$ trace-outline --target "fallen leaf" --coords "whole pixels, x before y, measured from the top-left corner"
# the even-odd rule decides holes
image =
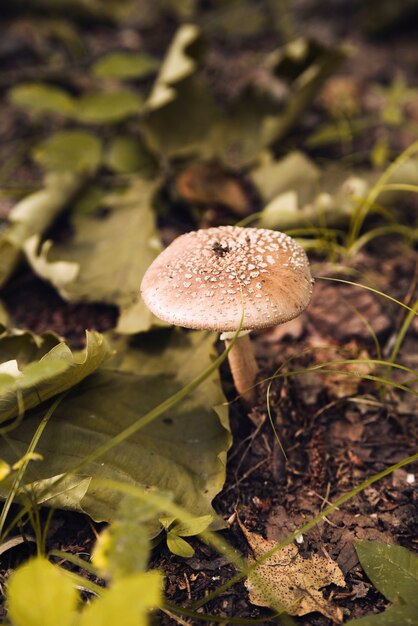
[[[191,165],[179,174],[176,181],[176,185],[179,195],[188,202],[205,205],[221,205],[228,209],[232,214],[240,217],[244,217],[248,215],[250,211],[249,199],[237,177],[227,172],[218,164],[198,162]]]
[[[182,156],[197,155],[205,159],[216,159],[233,168],[239,168],[254,163],[265,148],[279,140],[299,118],[303,110],[311,101],[323,81],[341,60],[341,52],[337,50],[328,50],[301,39],[285,47],[265,59],[265,69],[272,78],[290,82],[289,98],[283,107],[278,106],[276,94],[255,84],[251,84],[238,96],[226,104],[219,102],[209,81],[205,79],[204,67],[201,52],[202,34],[196,26],[183,25],[177,32],[167,53],[153,88],[144,108],[144,132],[149,145],[158,153],[167,158]]]
[[[9,380],[0,385],[0,406],[2,422],[16,416],[22,407],[27,411],[48,399],[71,388],[97,369],[112,352],[105,338],[97,332],[87,332],[87,345],[84,351],[73,353],[67,345],[61,341],[41,356],[43,341],[41,337],[37,339],[39,348],[35,350],[35,357],[27,363],[27,358],[33,351],[33,336],[30,332],[17,335],[6,333],[0,337],[0,348],[9,354],[15,349],[18,359],[16,363],[21,371],[17,377],[8,376]],[[51,336],[46,336],[45,341],[46,346],[50,344]]]
[[[309,558],[303,558],[293,543],[277,551],[262,564],[255,569],[256,576],[250,574],[245,584],[249,592],[250,600],[254,605],[278,608],[283,607],[291,615],[301,616],[313,612],[318,611],[334,622],[341,623],[343,618],[342,610],[331,602],[326,600],[319,590],[330,584],[335,584],[342,587],[346,584],[342,573],[337,564],[330,559],[313,553]],[[274,541],[269,541],[257,534],[250,532],[240,523],[241,528],[249,544],[254,556],[249,558],[250,565],[278,544]]]
[[[14,206],[9,215],[9,222],[0,235],[0,287],[6,282],[17,266],[22,254],[24,244],[32,235],[41,235],[64,209],[71,200],[81,189],[86,181],[86,176],[76,172],[54,172],[46,176],[44,189],[31,194]]]
[[[172,493],[176,501],[193,516],[212,515],[217,520],[210,503],[223,486],[225,477],[226,454],[231,441],[225,401],[216,372],[180,403],[99,457],[85,465],[82,470],[72,471],[93,452],[139,420],[142,416],[181,389],[212,363],[214,335],[210,333],[187,333],[176,330],[167,330],[120,339],[118,354],[104,367],[73,388],[56,409],[35,450],[43,456],[43,460],[27,468],[20,493],[30,489],[40,502],[85,512],[96,520],[109,521],[117,514],[122,497],[119,492],[103,487],[99,479],[111,479],[146,489],[153,488]],[[7,442],[0,439],[0,458],[12,464],[24,454],[45,412],[45,406],[26,412],[23,422],[9,433]],[[55,478],[67,472],[68,489],[64,491],[62,482],[54,486]],[[10,487],[7,476],[1,484],[3,498]]]
[[[29,263],[38,275],[52,283],[63,297],[71,301],[82,302],[104,302],[118,305],[121,310],[117,330],[124,333],[134,333],[148,330],[153,325],[161,325],[146,307],[139,295],[139,286],[144,272],[161,250],[161,246],[151,205],[156,183],[136,178],[124,192],[110,194],[103,201],[109,212],[103,216],[84,211],[73,212],[71,219],[74,237],[62,243],[44,242],[38,251],[38,238],[26,242],[25,249]]]
[[[320,171],[309,158],[299,151],[293,151],[285,157],[279,160],[275,160],[270,152],[264,153],[257,167],[253,169],[250,176],[252,181],[258,190],[263,201],[267,203],[287,192],[292,191],[296,194],[298,205],[301,205],[309,201],[315,196],[320,177]]]

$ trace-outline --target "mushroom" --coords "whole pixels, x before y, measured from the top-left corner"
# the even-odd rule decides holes
[[[264,229],[221,226],[189,232],[178,237],[157,257],[145,273],[141,286],[143,301],[158,318],[173,324],[195,329],[221,330],[228,345],[238,329],[242,331],[269,327],[286,322],[299,315],[307,306],[311,298],[312,282],[307,256],[302,248],[290,237],[281,232]],[[229,363],[236,390],[247,402],[252,403],[255,397],[254,384],[258,370],[248,333],[242,332],[229,352]]]

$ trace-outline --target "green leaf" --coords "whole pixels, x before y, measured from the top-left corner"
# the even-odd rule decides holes
[[[79,171],[94,172],[100,164],[101,156],[101,143],[96,136],[84,131],[68,130],[56,133],[42,143],[37,146],[34,152],[34,156],[37,162],[43,167],[48,170],[57,171]]]
[[[17,415],[19,411],[18,394],[20,395],[26,412],[48,399],[71,388],[97,369],[112,352],[103,336],[96,332],[87,332],[87,345],[85,350],[73,353],[65,343],[60,343],[54,347],[39,360],[31,363],[24,368],[21,375],[7,384],[3,384],[0,389],[0,403],[1,421],[5,421]],[[0,338],[0,349],[3,342],[7,342],[7,338]]]
[[[169,549],[172,553],[184,558],[189,558],[193,556],[195,551],[191,545],[179,536],[170,530],[167,534],[167,545]]]
[[[409,604],[415,606],[418,614],[418,557],[404,547],[379,542],[357,541],[355,547],[361,564],[367,575],[377,589],[390,601],[396,603]]]
[[[416,606],[406,605],[397,605],[389,608],[382,613],[367,615],[363,617],[346,622],[345,626],[418,626],[418,615]]]
[[[83,610],[78,626],[113,626],[117,624],[121,626],[147,626],[149,622],[147,616],[148,610],[157,608],[162,603],[162,576],[157,570],[145,573],[137,574],[115,581],[109,590],[105,590],[101,598],[94,600]],[[58,620],[55,624],[62,624]]]
[[[77,105],[77,111],[76,115],[78,120],[87,124],[110,124],[117,123],[140,112],[142,104],[141,98],[131,91],[106,92],[89,93],[82,95],[79,99]]]
[[[8,582],[7,593],[9,616],[14,626],[61,626],[72,626],[78,601],[78,593],[72,583],[58,567],[54,566],[45,559],[39,557],[31,560],[11,574]]]
[[[112,361],[71,390],[56,409],[35,451],[44,456],[43,463],[28,465],[21,488],[36,483],[36,492],[39,498],[45,478],[45,496],[50,488],[50,479],[74,468],[82,462],[87,464],[75,473],[92,478],[88,488],[75,507],[97,520],[113,520],[122,501],[119,493],[103,488],[99,479],[111,479],[145,488],[154,488],[174,494],[175,500],[194,516],[215,515],[209,503],[224,485],[226,453],[230,443],[226,407],[217,372],[205,381],[180,404],[142,428],[94,461],[87,463],[89,457],[98,447],[112,442],[113,437],[136,422],[150,410],[186,385],[212,362],[214,335],[205,333],[187,333],[167,330],[156,333],[145,333],[123,342],[117,355]],[[8,435],[8,442],[0,441],[0,458],[11,464],[24,454],[43,414],[40,409],[28,413],[22,423]]]
[[[91,477],[79,475],[66,475],[43,480],[39,482],[36,481],[32,483],[28,495],[32,503],[35,499],[38,504],[46,505],[53,508],[77,509],[79,503],[86,493],[91,481]],[[62,479],[57,483],[57,478]],[[27,495],[22,491],[22,496]]]
[[[12,88],[9,92],[9,98],[12,103],[22,108],[42,114],[48,114],[52,113],[71,117],[75,115],[76,109],[76,101],[65,91],[60,88],[41,83],[25,83]]]
[[[73,239],[61,244],[44,243],[38,255],[38,240],[34,239],[26,242],[25,250],[29,261],[35,272],[45,280],[49,280],[64,298],[72,301],[105,302],[118,305],[121,309],[117,330],[123,333],[135,333],[147,330],[153,325],[161,325],[146,307],[139,295],[139,286],[144,273],[161,249],[159,238],[151,205],[155,187],[153,182],[137,179],[125,192],[111,195],[104,199],[104,203],[110,210],[105,217],[85,213],[74,215],[71,222],[74,234]]]
[[[196,517],[189,520],[176,523],[171,529],[171,532],[179,536],[192,536],[197,535],[203,532],[208,528],[212,521],[212,516],[208,515],[206,516]]]
[[[153,57],[145,53],[119,52],[114,52],[104,56],[95,63],[92,67],[92,74],[97,77],[121,79],[132,79],[145,78],[156,72],[159,66],[159,62]]]

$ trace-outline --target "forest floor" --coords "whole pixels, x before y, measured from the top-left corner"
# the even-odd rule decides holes
[[[328,257],[309,252],[315,283],[312,303],[302,316],[283,326],[252,333],[252,340],[260,369],[256,403],[250,409],[235,396],[227,364],[221,367],[222,384],[229,402],[233,443],[228,454],[226,483],[213,505],[228,527],[221,533],[242,554],[250,552],[240,524],[270,540],[282,540],[356,485],[416,452],[418,442],[417,397],[357,376],[344,375],[355,367],[343,364],[335,373],[314,372],[285,376],[281,375],[339,359],[376,359],[376,337],[384,357],[388,359],[406,315],[397,304],[358,286],[321,280],[321,276],[335,275],[335,262]],[[351,52],[283,141],[281,152],[305,147],[305,138],[325,121],[324,100],[343,84],[345,94],[352,93],[356,108],[369,116],[377,115],[383,97],[401,110],[405,123],[370,126],[350,139],[350,146],[334,143],[307,148],[312,161],[321,165],[335,160],[371,168],[367,158],[375,145],[388,145],[389,156],[396,155],[412,143],[418,115],[418,96],[408,99],[404,94],[417,82],[416,30],[396,27],[383,37],[373,37],[358,26],[357,16],[336,2],[334,10],[317,11],[312,2],[297,2],[294,18],[297,32],[332,46],[342,42]],[[395,543],[416,551],[418,532],[418,496],[413,467],[400,469],[365,490],[316,525],[298,544],[302,555],[314,552],[329,557],[341,567],[347,586],[328,585],[324,595],[342,609],[345,619],[382,611],[388,604],[363,573],[353,544],[357,540],[375,540]],[[108,304],[68,303],[26,266],[1,290],[1,298],[15,326],[36,332],[55,331],[77,349],[83,346],[85,328],[109,331],[117,325],[118,307]],[[370,244],[345,262],[339,277],[358,280],[412,307],[418,297],[418,254],[403,238],[392,235]],[[195,557],[182,560],[161,544],[153,552],[152,565],[164,571],[167,599],[185,607],[218,587],[234,574],[230,564],[203,544],[192,539]],[[215,36],[208,75],[223,99],[246,83],[255,51],[269,52],[280,44],[280,35],[273,29],[229,40]],[[174,18],[165,18],[142,31],[128,26],[117,28],[101,23],[80,26],[83,43],[93,57],[128,44],[162,56],[177,26]],[[0,76],[3,90],[38,74],[42,67],[42,41],[37,41],[29,18],[11,14],[7,24],[11,45]],[[100,527],[84,515],[56,510],[50,524],[47,546],[88,558]],[[234,221],[234,215],[220,203],[200,205],[197,225],[193,213],[185,211],[183,202],[158,220],[164,242],[196,226]],[[223,618],[268,619],[269,612],[250,603],[244,583],[238,583],[204,605],[210,613]],[[7,102],[1,105],[0,137],[4,147],[17,140],[31,141],[31,124]],[[41,174],[37,166],[25,159],[9,174],[14,188],[37,188]],[[416,318],[410,325],[397,359],[412,369],[417,369],[418,325]],[[245,169],[234,173],[234,180],[246,198],[249,215],[261,207]],[[2,555],[2,569],[5,574],[34,550],[30,542]],[[333,621],[317,612],[295,619],[302,626],[329,626]],[[399,210],[411,218],[418,205],[409,196]],[[0,214],[5,220],[15,200],[2,195]],[[67,236],[65,220],[53,225],[52,237]],[[162,625],[179,623],[177,617],[167,611],[157,618]],[[375,376],[378,368],[372,363],[360,373]],[[400,385],[406,377],[394,371],[391,378]],[[268,387],[267,380],[280,368],[280,376]],[[278,437],[274,432],[268,414],[267,397]],[[396,83],[403,94],[397,101]],[[81,70],[73,81],[84,79]],[[204,24],[205,14],[197,17]]]

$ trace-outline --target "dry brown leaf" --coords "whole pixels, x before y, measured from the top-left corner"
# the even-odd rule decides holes
[[[223,170],[219,165],[212,163],[204,163],[198,162],[191,165],[180,173],[176,182],[178,192],[182,198],[191,203],[207,205],[221,205],[225,207],[234,215],[240,217],[244,217],[248,215],[250,211],[250,203],[246,193],[237,177]]]
[[[336,563],[328,558],[315,554],[306,559],[300,555],[297,547],[292,543],[276,552],[261,565],[256,568],[254,575],[250,575],[245,583],[252,603],[259,606],[266,606],[278,608],[283,607],[291,615],[301,616],[313,612],[318,611],[334,622],[341,623],[343,618],[343,614],[341,609],[324,598],[319,589],[333,583],[344,588],[346,583],[342,572]],[[274,541],[268,541],[256,533],[249,532],[240,522],[241,528],[250,546],[254,556],[249,558],[250,563],[255,561],[278,544]]]

